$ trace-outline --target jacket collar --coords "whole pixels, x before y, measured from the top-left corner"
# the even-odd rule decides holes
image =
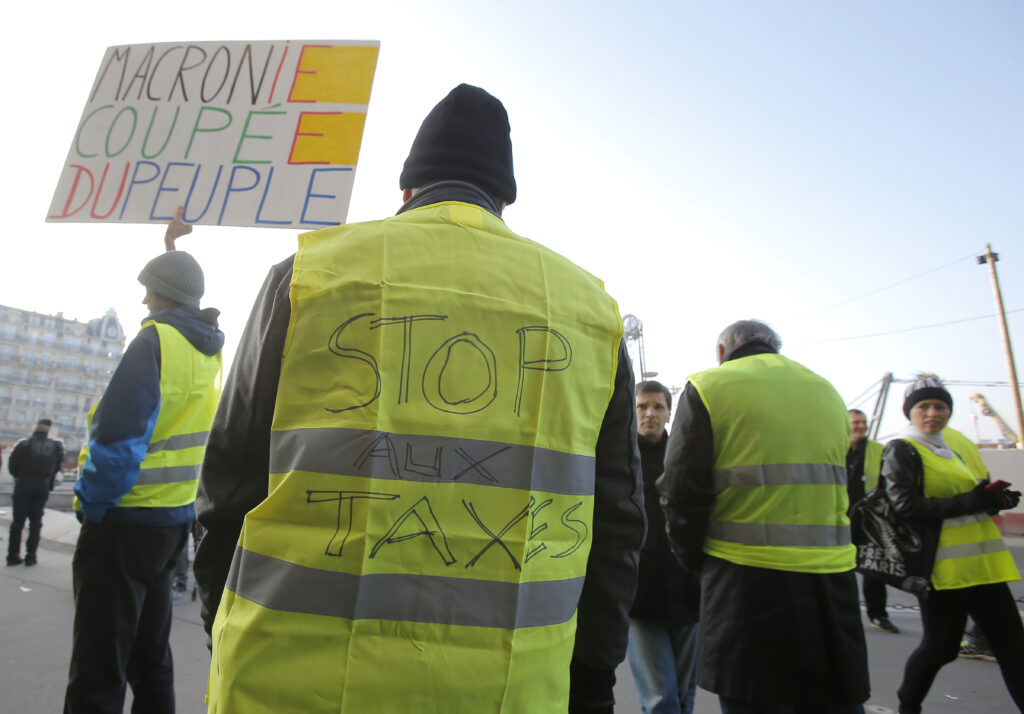
[[[422,188],[399,209],[396,215],[417,208],[448,201],[457,201],[477,205],[500,219],[497,202],[488,194],[473,184],[467,182],[455,180],[447,180],[429,184]]]
[[[773,348],[766,343],[758,340],[755,340],[745,343],[739,346],[726,355],[722,361],[723,363],[734,359],[760,354],[778,354],[778,351]]]

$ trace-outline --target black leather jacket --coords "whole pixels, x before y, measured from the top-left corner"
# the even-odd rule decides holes
[[[902,439],[895,439],[887,444],[883,453],[881,472],[888,496],[897,514],[903,518],[927,521],[937,521],[985,511],[985,504],[978,488],[946,498],[924,497],[923,492],[923,465],[920,456],[914,446]]]

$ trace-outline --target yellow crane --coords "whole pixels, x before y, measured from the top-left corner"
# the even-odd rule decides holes
[[[976,393],[969,398],[978,404],[983,415],[992,419],[1002,433],[1003,437],[1019,447],[1020,438],[1002,418],[980,393]]]

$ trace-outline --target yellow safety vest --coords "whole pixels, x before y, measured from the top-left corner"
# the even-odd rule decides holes
[[[80,449],[77,461],[77,470],[76,478],[81,477],[81,472],[88,458],[89,453],[88,444],[88,437],[91,429],[91,425],[94,414],[101,401],[97,400],[88,411],[86,421],[86,439],[83,443]],[[76,494],[74,498],[74,510],[80,510],[80,503]]]
[[[881,470],[882,456],[884,451],[884,447],[881,443],[874,440],[868,439],[865,448],[864,470],[865,490],[865,494],[873,491],[877,486]]]
[[[800,572],[825,573],[849,571],[855,567],[856,549],[851,540],[848,522],[845,459],[849,444],[849,418],[843,402],[830,383],[799,364],[778,354],[759,354],[726,361],[718,367],[689,377],[710,415],[714,445],[713,479],[717,496],[710,515],[704,552],[741,565]]]
[[[942,431],[942,435],[950,449],[960,456],[975,477],[980,480],[988,477],[988,470],[981,457],[978,447],[965,435],[957,430],[947,426]]]
[[[387,220],[328,229],[301,236],[291,284],[291,311],[273,419],[268,499],[247,514],[213,630],[213,655],[208,695],[211,712],[566,712],[577,607],[591,545],[596,441],[614,386],[622,326],[616,305],[598,280],[560,256],[509,231],[502,221],[476,206],[448,201],[409,211]]]
[[[979,585],[1020,580],[1020,576],[1013,559],[991,517],[983,512],[943,520],[931,581],[936,590],[954,589]],[[948,459],[940,457],[924,446],[910,439],[903,439],[920,453],[923,466],[923,493],[925,498],[949,498],[973,489],[978,481],[967,466],[960,458]]]
[[[220,352],[212,356],[201,353],[173,325],[147,320],[140,329],[156,328],[160,346],[160,400],[157,420],[135,485],[117,501],[117,507],[145,507],[168,508],[187,505],[195,501],[200,470],[211,425],[218,405],[221,389],[222,356]],[[100,402],[96,401],[87,415],[87,434],[91,426],[92,418]],[[79,469],[84,464],[88,454],[87,444],[83,444],[79,457]],[[80,500],[75,495],[73,509],[81,510]]]

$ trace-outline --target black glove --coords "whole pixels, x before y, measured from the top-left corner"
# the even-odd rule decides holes
[[[993,514],[1001,510],[1013,509],[1019,502],[1021,496],[1020,492],[1009,490],[1009,483],[1002,481],[990,482],[986,480],[978,484],[974,491],[981,489],[981,495],[988,513]]]
[[[1022,495],[1020,491],[1016,491],[1007,489],[1002,491],[997,492],[1001,503],[998,508],[1001,510],[1007,510],[1015,508],[1019,504]]]

